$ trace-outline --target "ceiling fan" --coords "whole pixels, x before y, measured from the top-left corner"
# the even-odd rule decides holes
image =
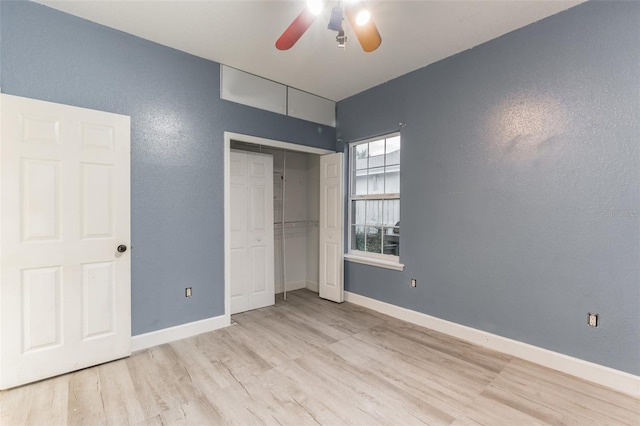
[[[370,13],[359,1],[346,0],[344,8],[340,1],[332,9],[327,29],[339,32],[336,39],[339,48],[345,48],[347,40],[342,25],[345,15],[364,51],[371,52],[377,49],[380,45],[382,40],[377,28],[374,23]],[[275,43],[277,50],[287,50],[291,48],[313,23],[325,8],[325,2],[321,0],[307,0],[307,6],[291,23]]]

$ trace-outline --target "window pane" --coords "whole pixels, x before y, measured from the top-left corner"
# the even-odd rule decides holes
[[[385,226],[399,226],[400,216],[400,200],[385,200],[383,207],[383,222]]]
[[[369,169],[368,174],[368,185],[367,194],[384,194],[384,168],[380,167],[381,168]]]
[[[399,228],[384,228],[383,241],[383,254],[387,254],[392,255],[399,256],[399,239],[400,237],[399,232]]]
[[[365,226],[352,226],[351,244],[351,248],[354,250],[365,251]]]
[[[352,224],[358,224],[362,225],[366,224],[365,219],[366,218],[365,213],[366,201],[364,200],[352,201]]]
[[[395,136],[386,140],[386,147],[385,151],[386,155],[386,165],[400,164],[400,136]]]
[[[352,146],[350,152],[352,158],[350,162],[351,184],[351,213],[349,228],[351,243],[350,250],[355,250],[392,256],[399,256],[399,240],[400,200],[396,198],[400,193],[400,160],[401,144],[400,135],[376,140]],[[391,195],[390,199],[374,199],[381,196],[386,198]]]
[[[358,171],[354,171],[352,181],[352,195],[367,195],[367,170],[360,170]]]
[[[374,227],[367,227],[366,240],[366,251],[374,253],[382,253],[382,228]]]
[[[400,193],[400,175],[399,166],[395,166],[385,167],[385,193]]]
[[[369,143],[369,162],[368,167],[370,168],[384,166],[385,140],[381,140]]]
[[[355,161],[356,169],[363,169],[367,168],[368,148],[368,144],[364,143],[355,146]]]
[[[366,201],[366,225],[382,225],[382,201],[378,200],[373,200],[371,201]]]

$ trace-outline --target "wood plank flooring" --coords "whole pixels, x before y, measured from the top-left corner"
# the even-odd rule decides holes
[[[287,302],[279,297],[275,306],[232,316],[237,325],[135,353],[131,357],[0,393],[0,425],[159,425],[163,424],[308,425],[526,425],[564,424],[569,425],[640,425],[640,401],[620,393],[508,356],[475,346],[439,333],[391,318],[349,303],[336,304],[322,300],[306,289],[288,293]]]

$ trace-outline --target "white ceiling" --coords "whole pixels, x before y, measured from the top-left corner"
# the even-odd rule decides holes
[[[349,40],[346,50],[338,49],[335,40],[336,32],[326,29],[330,9],[337,1],[327,1],[324,12],[291,50],[278,51],[274,42],[305,6],[305,1],[236,0],[232,1],[210,0],[206,1],[178,0],[171,1],[149,0],[36,0],[50,7],[168,46],[227,65],[337,101],[482,43],[578,4],[585,0],[470,0],[420,1],[376,0],[367,2],[383,40],[379,49],[371,53],[363,53],[347,22],[344,27]]]

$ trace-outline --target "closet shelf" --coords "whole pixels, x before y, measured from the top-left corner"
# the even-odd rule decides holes
[[[295,228],[311,226],[318,226],[320,222],[316,221],[287,221],[285,222],[284,223],[284,227],[287,228]],[[283,223],[281,222],[275,222],[274,225],[275,228],[281,228],[283,227]]]

